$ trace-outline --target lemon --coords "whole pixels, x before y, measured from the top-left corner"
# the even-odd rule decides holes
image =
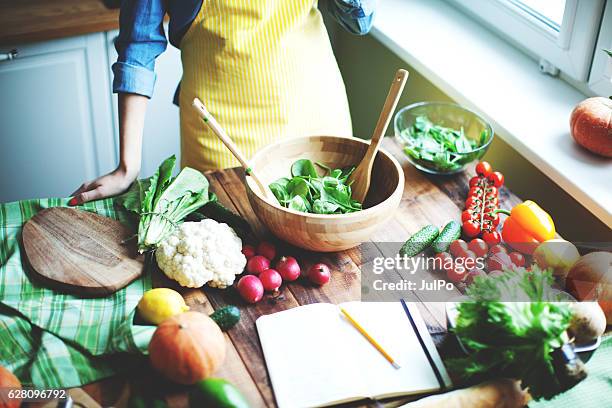
[[[174,290],[167,288],[156,288],[145,292],[138,304],[137,308],[142,318],[149,322],[157,325],[166,319],[173,316],[189,310],[182,296]]]

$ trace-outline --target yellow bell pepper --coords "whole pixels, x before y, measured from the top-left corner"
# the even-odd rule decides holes
[[[495,211],[509,216],[505,221],[502,228],[502,237],[505,242],[517,251],[530,255],[540,243],[548,240],[554,238],[556,233],[554,223],[549,214],[547,213],[533,201],[528,200],[517,205],[510,211],[504,210]]]

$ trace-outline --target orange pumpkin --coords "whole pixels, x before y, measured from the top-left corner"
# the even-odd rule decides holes
[[[570,119],[570,128],[572,136],[578,144],[591,151],[599,155],[606,157],[612,157],[612,99],[601,97],[593,97],[585,100],[578,104],[572,112]]]
[[[186,312],[164,320],[156,329],[148,347],[151,364],[156,370],[172,381],[182,384],[191,384],[211,376],[223,362],[226,352],[226,345],[224,336],[219,327],[214,321],[204,314],[197,312]]]
[[[0,366],[0,408],[18,408],[21,403],[21,399],[9,399],[7,394],[10,389],[21,389],[22,387],[20,382],[17,377],[4,367]]]

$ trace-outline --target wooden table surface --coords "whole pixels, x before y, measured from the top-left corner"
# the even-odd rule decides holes
[[[185,290],[156,273],[154,281],[156,286],[168,286],[181,291],[192,309],[208,313],[225,305],[234,304],[240,307],[242,314],[239,324],[226,334],[228,349],[227,357],[223,366],[216,375],[227,379],[236,385],[247,397],[253,407],[275,406],[273,391],[270,384],[255,325],[256,318],[262,315],[316,302],[338,303],[360,299],[360,265],[367,264],[375,254],[363,252],[356,248],[338,253],[322,255],[280,245],[282,253],[295,254],[303,268],[322,259],[333,268],[331,283],[317,289],[302,281],[283,285],[281,296],[275,299],[267,298],[255,305],[247,305],[239,299],[234,290],[199,289]],[[459,218],[467,191],[468,179],[475,173],[472,167],[462,174],[450,177],[427,175],[417,170],[407,162],[399,148],[392,139],[386,139],[383,146],[398,158],[404,169],[406,180],[403,199],[397,212],[387,225],[381,225],[376,234],[370,238],[375,242],[400,242],[427,224],[444,225],[450,220]],[[171,386],[161,381],[147,366],[140,362],[138,368],[126,369],[125,374],[82,387],[85,392],[103,406],[124,406],[129,394],[133,390],[160,396],[172,407],[188,407],[185,388]],[[224,205],[242,215],[251,224],[258,239],[263,238],[272,239],[250,208],[243,182],[241,168],[207,173],[212,188]],[[446,321],[443,303],[421,303],[419,307],[430,332],[439,347],[445,341]],[[509,208],[521,201],[504,187],[500,193],[500,207]]]

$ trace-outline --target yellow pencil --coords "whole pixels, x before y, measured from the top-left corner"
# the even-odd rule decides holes
[[[401,367],[394,360],[382,347],[377,341],[373,339],[359,323],[347,312],[344,308],[340,307],[341,311],[351,324],[385,357],[386,361],[387,360],[391,363],[394,368],[398,369]]]

